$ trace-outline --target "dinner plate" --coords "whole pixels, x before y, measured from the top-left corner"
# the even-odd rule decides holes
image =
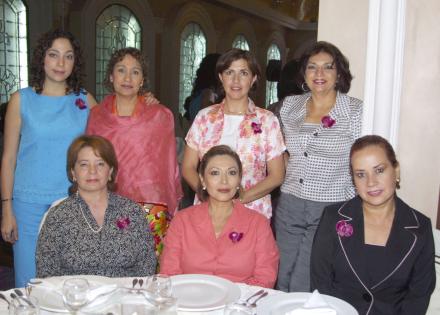
[[[37,280],[41,280],[43,283],[32,288],[31,296],[34,296],[38,299],[40,308],[47,311],[59,313],[66,313],[70,312],[65,308],[63,301],[62,290],[63,283],[66,279],[73,278],[85,278],[89,283],[91,289],[99,287],[99,286],[112,283],[110,278],[99,276],[70,276],[54,277],[43,279],[35,279]]]
[[[261,300],[257,307],[257,314],[271,315],[275,315],[284,314],[295,309],[303,306],[305,302],[309,299],[312,293],[300,292],[295,293],[281,294],[277,294],[273,295]],[[338,298],[323,294],[321,295],[328,305],[336,311],[337,315],[359,315],[355,308],[348,303]]]
[[[223,308],[226,304],[234,302],[240,298],[241,292],[239,287],[231,281],[213,275],[190,274],[171,276],[173,295],[177,298],[178,310],[181,311],[209,311]]]

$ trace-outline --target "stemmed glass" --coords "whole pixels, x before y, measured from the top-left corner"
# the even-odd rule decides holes
[[[174,299],[172,295],[172,285],[170,277],[162,274],[158,274],[151,277],[148,282],[147,289],[152,295],[155,301],[159,307],[164,306],[169,302]]]
[[[76,312],[88,303],[89,284],[87,280],[82,278],[72,278],[64,281],[62,289],[63,299],[64,303],[68,310],[73,312],[74,315]]]
[[[39,314],[39,310],[38,301],[35,297],[25,297],[17,296],[10,301],[9,310],[9,314],[12,315],[37,315]]]
[[[236,303],[226,305],[224,311],[224,315],[250,315],[254,314],[254,310],[250,306]]]

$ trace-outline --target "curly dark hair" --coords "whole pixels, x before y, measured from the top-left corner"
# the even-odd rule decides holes
[[[319,41],[307,49],[303,54],[300,59],[300,72],[303,79],[305,77],[305,73],[309,59],[319,53],[322,52],[329,54],[333,58],[333,62],[336,68],[337,74],[337,81],[335,86],[335,90],[343,93],[347,93],[350,89],[353,77],[350,72],[348,60],[337,47],[332,44],[328,42],[323,41]]]
[[[145,94],[148,90],[148,79],[147,75],[148,67],[146,59],[140,50],[136,48],[132,47],[124,48],[114,51],[107,65],[105,78],[103,84],[109,91],[114,92],[113,84],[110,80],[110,76],[112,75],[115,65],[122,60],[126,55],[130,55],[138,61],[141,67],[143,79],[143,84],[139,90],[137,94],[141,95]]]
[[[236,152],[227,145],[217,145],[208,150],[202,158],[198,167],[198,172],[199,176],[203,177],[207,166],[209,162],[213,157],[218,156],[225,155],[230,157],[237,163],[240,181],[241,181],[243,171],[241,162],[240,158]],[[207,191],[203,189],[201,182],[199,180],[199,185],[197,191],[198,196],[201,201],[205,201],[208,199],[209,195]],[[239,192],[238,189],[234,198],[239,198]]]
[[[34,50],[30,70],[30,78],[29,83],[35,90],[40,95],[43,89],[46,76],[44,69],[44,62],[47,50],[52,47],[54,41],[59,38],[64,38],[70,41],[74,52],[74,64],[71,75],[66,80],[66,94],[73,92],[77,95],[79,94],[83,85],[82,81],[83,75],[83,69],[84,63],[82,53],[79,42],[70,32],[60,29],[56,29],[47,32],[40,37]]]
[[[229,68],[233,61],[242,59],[246,61],[251,72],[252,76],[256,76],[256,80],[252,86],[250,91],[254,91],[257,89],[258,81],[261,76],[261,72],[260,67],[254,55],[249,51],[244,50],[235,48],[232,48],[220,56],[217,62],[216,67],[216,72],[217,78],[224,71]],[[219,98],[223,98],[225,94],[222,86],[220,84],[219,89]]]

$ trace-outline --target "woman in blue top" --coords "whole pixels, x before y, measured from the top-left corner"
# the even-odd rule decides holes
[[[66,152],[73,139],[84,132],[90,107],[96,104],[95,99],[82,88],[82,55],[79,43],[71,33],[61,30],[54,30],[46,33],[40,38],[34,51],[30,74],[30,87],[19,90],[11,96],[8,107],[5,122],[4,150],[2,160],[1,185],[1,198],[3,210],[1,229],[3,239],[13,244],[14,254],[15,285],[22,288],[29,279],[35,276],[35,250],[39,224],[45,212],[53,201],[67,196],[69,183],[65,170]]]

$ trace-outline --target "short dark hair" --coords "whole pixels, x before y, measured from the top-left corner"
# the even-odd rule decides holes
[[[82,135],[73,140],[71,144],[68,149],[67,156],[67,164],[66,168],[67,174],[69,180],[72,184],[69,189],[69,194],[73,194],[78,190],[77,183],[73,179],[72,171],[77,161],[80,150],[86,147],[92,148],[96,155],[100,157],[113,169],[110,180],[108,181],[107,186],[110,191],[114,191],[116,187],[115,181],[118,170],[118,163],[115,151],[113,146],[110,141],[109,141],[103,137],[96,135]]]
[[[29,85],[33,87],[37,94],[41,94],[44,87],[44,83],[46,76],[44,68],[44,62],[47,50],[52,47],[53,43],[56,39],[63,38],[69,40],[73,48],[74,58],[74,64],[71,75],[66,80],[66,94],[72,92],[78,95],[82,87],[83,69],[84,62],[83,60],[82,51],[78,40],[70,32],[60,29],[55,29],[45,33],[40,37],[34,50],[30,68],[30,74]]]
[[[221,55],[218,60],[216,66],[216,75],[218,80],[219,75],[224,71],[229,68],[234,61],[242,59],[246,61],[251,72],[252,76],[256,76],[256,80],[251,88],[251,92],[257,89],[258,81],[261,75],[261,70],[259,65],[254,55],[249,51],[236,48],[232,48],[226,52]],[[220,95],[224,96],[224,90],[220,83],[219,92]]]
[[[336,46],[328,42],[323,41],[319,41],[307,49],[302,55],[300,59],[301,70],[301,74],[304,79],[305,73],[310,57],[322,52],[329,54],[333,59],[333,64],[335,65],[337,73],[337,79],[335,87],[335,90],[343,93],[347,93],[350,89],[353,77],[350,71],[349,66],[349,61]]]
[[[225,155],[229,156],[237,163],[240,181],[242,177],[242,164],[240,158],[236,152],[226,145],[218,145],[209,149],[202,158],[199,164],[198,171],[199,174],[202,178],[204,175],[204,173],[209,162],[213,157],[218,156]],[[198,196],[201,201],[206,201],[209,196],[207,191],[203,189],[201,181],[199,184],[197,191]],[[236,192],[235,198],[239,198],[239,191]]]
[[[395,152],[391,144],[384,138],[378,135],[366,135],[357,139],[353,144],[350,151],[350,168],[352,175],[353,173],[352,162],[352,158],[355,153],[367,147],[372,146],[376,146],[381,147],[384,151],[386,155],[388,160],[395,169],[399,164],[398,160],[397,160]],[[399,181],[396,185],[396,188],[400,188]]]
[[[119,62],[123,60],[126,55],[130,55],[131,56],[138,61],[141,67],[143,79],[143,86],[139,89],[138,94],[142,95],[146,93],[148,89],[148,67],[146,59],[138,48],[128,47],[124,48],[114,51],[107,65],[106,70],[106,74],[103,83],[104,85],[109,91],[114,92],[113,84],[110,80],[110,76],[112,75],[115,65]]]

